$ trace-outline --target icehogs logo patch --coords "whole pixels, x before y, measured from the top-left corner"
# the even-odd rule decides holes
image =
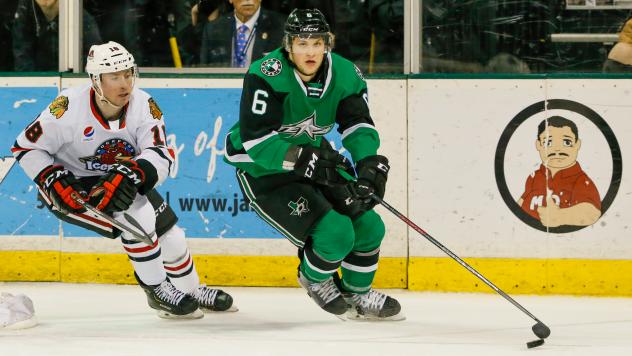
[[[58,96],[49,106],[50,113],[56,117],[56,119],[58,119],[62,117],[64,113],[68,110],[69,101],[67,97],[65,96]]]
[[[262,73],[266,75],[267,76],[274,76],[279,75],[282,69],[282,62],[275,58],[270,58],[262,63],[260,68]]]
[[[163,117],[162,112],[156,102],[153,98],[149,98],[148,101],[151,115],[155,120],[159,120]]]
[[[93,156],[87,156],[79,158],[80,162],[85,163],[85,169],[93,171],[108,171],[111,165],[120,161],[132,159],[135,155],[135,148],[128,142],[122,139],[114,138],[116,139],[110,139],[99,145]]]

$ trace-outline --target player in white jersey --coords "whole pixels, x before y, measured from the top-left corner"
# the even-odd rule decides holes
[[[121,44],[110,42],[90,47],[86,68],[91,78],[90,84],[65,90],[19,135],[12,149],[14,155],[28,176],[38,184],[40,198],[58,218],[97,232],[106,237],[115,238],[119,236],[134,268],[136,278],[146,293],[150,307],[158,310],[158,316],[169,318],[198,318],[203,316],[202,311],[217,311],[236,310],[232,305],[232,297],[223,291],[201,285],[182,229],[176,225],[177,216],[154,188],[167,178],[174,162],[174,156],[166,144],[165,124],[162,112],[153,98],[147,93],[134,87],[137,71],[133,56]],[[152,245],[137,240],[133,235],[118,230],[108,222],[89,212],[72,198],[78,195],[101,211],[128,225],[123,213],[129,214],[151,235]]]

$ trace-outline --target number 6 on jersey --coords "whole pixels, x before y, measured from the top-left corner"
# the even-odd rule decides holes
[[[266,111],[267,106],[266,102],[262,99],[258,98],[261,96],[265,98],[268,98],[268,93],[264,90],[260,90],[260,89],[255,91],[254,96],[253,104],[251,109],[254,114],[263,115]]]

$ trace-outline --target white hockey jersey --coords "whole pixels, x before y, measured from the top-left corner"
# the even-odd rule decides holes
[[[132,92],[129,102],[118,121],[107,121],[100,114],[95,101],[95,94],[90,84],[63,90],[59,95],[18,137],[12,149],[12,153],[28,176],[33,180],[45,168],[51,165],[62,165],[77,177],[99,176],[107,172],[111,165],[119,161],[129,159],[144,159],[155,167],[159,185],[168,176],[175,158],[166,145],[166,130],[162,112],[154,100],[148,93],[136,88]]]

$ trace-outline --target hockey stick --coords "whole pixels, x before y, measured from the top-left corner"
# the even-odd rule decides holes
[[[413,222],[381,198],[372,193],[370,197],[383,206],[401,220],[416,231],[433,244],[473,274],[508,301],[527,315],[537,322],[532,328],[535,335],[541,339],[547,338],[550,334],[550,330],[546,325],[530,312],[507,294],[473,268],[467,263]]]
[[[376,201],[417,232],[473,274],[495,291],[536,322],[531,328],[534,333],[540,340],[534,341],[527,343],[528,348],[539,346],[543,343],[543,339],[547,338],[550,334],[550,329],[546,325],[530,312],[507,294],[473,268],[467,263],[442,244],[396,209],[381,198],[371,192],[370,198]],[[350,181],[354,181],[356,179],[341,169],[337,171],[346,179]]]
[[[139,240],[145,243],[150,246],[154,243],[149,235],[133,217],[126,213],[122,216],[135,227],[140,230],[141,233],[135,231],[131,228],[124,224],[118,221],[89,204],[76,194],[73,194],[72,197],[75,201],[87,210],[96,215],[100,218],[109,222],[113,226],[122,231],[126,232],[130,234]]]

